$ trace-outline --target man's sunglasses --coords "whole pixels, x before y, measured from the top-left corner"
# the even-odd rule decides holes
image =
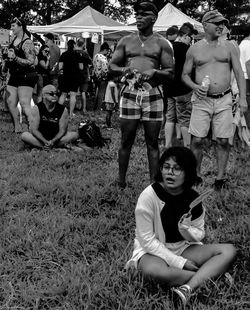
[[[53,91],[45,93],[49,95],[52,96],[57,96],[59,94],[56,92]]]
[[[48,54],[50,51],[48,50],[44,50],[44,52]]]
[[[217,26],[225,26],[225,22],[221,21],[219,22],[209,22],[207,23],[213,24]]]

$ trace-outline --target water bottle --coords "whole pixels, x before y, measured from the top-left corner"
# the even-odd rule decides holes
[[[210,79],[208,75],[206,75],[203,79],[201,85],[204,91],[206,91],[206,95],[209,89],[210,83]]]

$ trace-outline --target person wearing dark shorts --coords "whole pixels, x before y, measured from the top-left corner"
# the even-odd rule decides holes
[[[168,102],[166,118],[165,129],[165,147],[167,148],[172,145],[173,135],[176,123],[180,126],[181,133],[183,138],[183,143],[185,147],[190,147],[190,143],[191,137],[188,131],[192,108],[191,103],[191,98],[192,92],[191,88],[185,85],[182,81],[181,77],[184,63],[185,63],[186,53],[192,41],[192,36],[197,33],[192,24],[188,23],[184,23],[179,30],[178,35],[173,45],[175,61],[175,74],[174,81],[168,85]]]
[[[35,68],[36,54],[34,45],[26,29],[26,25],[23,20],[15,17],[11,23],[11,27],[14,37],[9,46],[7,58],[4,62],[3,71],[5,72],[9,71],[10,77],[7,86],[7,102],[14,125],[14,130],[17,134],[22,131],[21,125],[19,119],[19,112],[17,106],[18,100],[27,118],[28,122],[30,121],[31,111],[31,100],[34,86],[36,85],[38,78]]]
[[[68,40],[68,50],[60,55],[59,66],[59,88],[62,93],[58,102],[63,105],[67,94],[70,93],[70,118],[72,118],[76,102],[76,94],[78,90],[80,83],[80,72],[83,68],[83,64],[81,63],[81,59],[79,55],[75,50],[75,40]]]
[[[81,58],[81,63],[83,63],[83,68],[84,69],[80,70],[80,83],[79,90],[81,94],[82,108],[82,112],[85,113],[87,112],[86,107],[86,93],[88,89],[89,73],[89,66],[92,62],[92,61],[88,53],[85,49],[84,39],[83,38],[79,38],[77,42],[76,50],[79,54]]]

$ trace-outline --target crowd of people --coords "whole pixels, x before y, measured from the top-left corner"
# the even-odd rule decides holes
[[[96,88],[95,100],[92,105],[94,110],[106,109],[106,123],[108,128],[112,128],[112,112],[118,109],[120,114],[121,144],[119,151],[119,173],[118,186],[123,189],[127,186],[126,178],[130,156],[139,123],[143,125],[149,165],[150,185],[143,191],[138,200],[135,212],[136,220],[136,235],[133,255],[127,266],[132,265],[140,270],[145,277],[173,287],[173,293],[185,305],[193,291],[208,279],[218,277],[228,269],[235,258],[236,251],[232,244],[203,245],[201,241],[204,237],[204,209],[201,202],[203,198],[191,187],[203,183],[201,167],[204,141],[211,131],[216,144],[217,173],[214,183],[214,189],[220,190],[227,185],[226,170],[229,154],[229,141],[234,132],[233,103],[236,103],[241,117],[245,117],[249,127],[250,83],[250,31],[239,47],[234,41],[222,38],[223,31],[230,22],[217,10],[206,12],[202,19],[204,30],[204,38],[193,44],[197,32],[192,24],[186,22],[180,27],[174,26],[168,29],[165,38],[152,30],[158,15],[158,8],[150,1],[141,1],[134,5],[138,32],[122,37],[111,56],[109,45],[105,41],[101,46],[100,51],[91,59],[85,48],[83,39],[67,41],[67,51],[61,54],[51,33],[45,34],[45,41],[36,57],[35,47],[28,34],[24,22],[17,18],[12,21],[13,40],[10,44],[2,70],[10,75],[7,87],[7,103],[13,119],[15,133],[21,131],[18,115],[17,105],[19,101],[30,124],[30,131],[22,133],[22,140],[34,147],[47,149],[77,141],[77,132],[68,132],[68,123],[74,116],[77,91],[81,93],[83,113],[86,113],[86,95],[89,77],[89,66],[93,64],[93,72]],[[160,132],[164,125],[165,131],[165,145],[166,149],[160,157],[158,140]],[[176,131],[183,139],[183,147],[173,147],[173,138]],[[35,85],[37,94],[36,105],[31,109],[30,103]],[[70,94],[69,111],[65,106],[65,98]],[[233,80],[235,89],[232,94]]]

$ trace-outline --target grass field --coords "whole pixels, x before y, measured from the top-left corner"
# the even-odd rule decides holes
[[[117,115],[115,121],[115,129],[111,131],[103,131],[104,136],[110,137],[112,141],[109,147],[80,152],[68,151],[63,152],[51,151],[32,152],[21,143],[20,137],[12,133],[12,127],[6,114],[0,114],[0,214],[1,225],[0,232],[0,310],[15,309],[39,309],[114,310],[149,310],[172,309],[168,290],[143,281],[140,275],[124,270],[124,266],[132,252],[135,225],[134,212],[136,201],[141,191],[147,186],[149,181],[146,151],[142,131],[139,130],[131,158],[128,174],[129,187],[122,192],[112,184],[117,176],[117,152],[119,145],[119,127]],[[230,271],[235,283],[231,286],[223,277],[215,282],[208,283],[198,290],[187,309],[220,309],[233,310],[250,309],[250,262],[249,212],[250,198],[250,168],[249,151],[236,148],[231,152],[228,173],[231,184],[229,190],[224,190],[220,193],[213,193],[204,204],[207,209],[206,242],[233,242],[238,250],[237,260]],[[200,192],[213,184],[215,173],[214,149],[212,145],[206,152],[203,165],[205,184],[196,189]],[[104,117],[101,113],[95,116],[98,125],[104,124]],[[78,117],[70,127],[77,129]]]

